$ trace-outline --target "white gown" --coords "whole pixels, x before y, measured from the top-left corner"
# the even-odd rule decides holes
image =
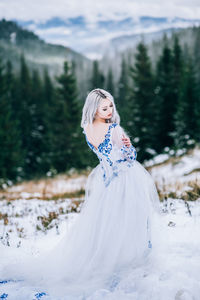
[[[145,262],[154,247],[151,238],[151,222],[155,212],[159,212],[159,199],[153,179],[146,169],[136,160],[137,154],[134,146],[126,147],[121,141],[123,130],[118,123],[111,123],[104,140],[96,149],[88,140],[84,130],[87,143],[98,157],[100,162],[93,170],[88,177],[85,189],[85,200],[80,213],[70,230],[52,250],[39,257],[34,257],[30,260],[17,265],[10,266],[5,269],[4,275],[12,274],[12,278],[21,278],[40,287],[56,299],[83,299],[99,288],[112,288],[124,273]]]

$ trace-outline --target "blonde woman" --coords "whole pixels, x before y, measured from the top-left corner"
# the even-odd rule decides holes
[[[99,163],[89,175],[85,189],[85,200],[79,215],[71,228],[53,250],[41,257],[34,260],[31,267],[27,268],[26,280],[30,279],[32,283],[38,284],[55,299],[81,299],[94,293],[96,289],[103,288],[107,290],[113,290],[125,275],[139,265],[144,264],[152,250],[151,229],[151,223],[154,212],[159,212],[159,198],[152,178],[145,168],[136,160],[137,156],[136,150],[127,134],[120,125],[120,118],[115,106],[113,96],[108,92],[102,89],[94,89],[87,96],[82,113],[81,126],[87,142],[90,148],[99,159]],[[25,268],[22,264],[22,274],[25,274]]]

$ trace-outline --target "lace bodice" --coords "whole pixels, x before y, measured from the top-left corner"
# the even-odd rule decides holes
[[[84,135],[85,133],[86,140],[89,146],[99,159],[102,172],[103,179],[106,187],[108,186],[113,178],[119,175],[120,172],[124,171],[133,166],[135,159],[136,161],[137,153],[135,148],[132,144],[130,147],[125,146],[122,140],[122,134],[126,135],[123,129],[120,125],[116,123],[110,124],[104,140],[102,143],[100,143],[97,149],[88,141],[87,136],[85,130],[83,130]]]

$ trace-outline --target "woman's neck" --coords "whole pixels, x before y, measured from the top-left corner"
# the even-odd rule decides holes
[[[93,124],[96,123],[107,123],[106,120],[107,119],[99,118],[95,118],[95,121],[94,119]]]

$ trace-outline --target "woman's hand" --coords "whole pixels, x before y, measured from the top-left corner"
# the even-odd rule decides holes
[[[124,144],[128,147],[132,146],[131,145],[130,138],[125,136],[124,133],[122,139],[122,140]]]

